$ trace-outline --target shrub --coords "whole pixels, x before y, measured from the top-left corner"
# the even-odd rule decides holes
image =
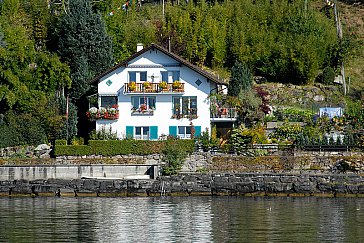
[[[172,175],[176,174],[181,170],[184,160],[185,159],[187,154],[180,145],[183,145],[177,142],[179,140],[167,140],[166,143],[164,150],[162,151],[163,157],[163,161],[167,164],[163,167],[162,171],[163,175]]]
[[[71,144],[74,145],[84,145],[84,138],[80,137],[76,137],[72,139]]]
[[[322,74],[322,83],[328,85],[332,84],[335,78],[335,72],[333,68],[331,67],[325,67]]]
[[[163,141],[155,141],[135,140],[128,139],[124,140],[90,140],[88,146],[84,145],[73,145],[69,146],[56,144],[55,147],[55,156],[68,155],[73,155],[77,156],[84,155],[100,155],[105,156],[126,155],[130,154],[139,155],[160,154],[165,150],[166,144],[169,140]],[[175,140],[175,144],[177,144],[179,149],[183,152],[187,154],[192,153],[195,147],[194,140]],[[71,150],[67,150],[68,147]]]
[[[60,140],[55,140],[55,144],[56,146],[59,145],[67,145],[67,140],[62,140],[58,139]]]
[[[271,138],[275,138],[279,140],[287,140],[293,142],[298,139],[303,130],[303,128],[299,125],[295,124],[293,125],[283,124],[283,125],[275,129],[273,133],[271,133],[269,137]]]

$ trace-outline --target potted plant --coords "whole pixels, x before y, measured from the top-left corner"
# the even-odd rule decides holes
[[[161,89],[162,90],[166,90],[168,85],[167,82],[163,81],[161,82],[160,82],[159,86]]]
[[[143,84],[143,88],[145,89],[149,89],[151,87],[151,83],[149,81],[145,81]]]
[[[140,111],[143,112],[147,110],[147,105],[145,104],[141,104],[139,108]]]
[[[129,91],[135,91],[137,86],[136,84],[137,83],[133,81],[128,84]]]
[[[175,80],[172,85],[173,89],[180,89],[181,87],[181,82],[177,80]]]

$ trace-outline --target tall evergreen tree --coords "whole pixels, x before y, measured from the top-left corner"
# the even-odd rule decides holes
[[[59,41],[58,45],[60,56],[71,66],[71,72],[72,86],[69,93],[71,98],[78,99],[83,95],[84,95],[89,88],[87,81],[97,74],[103,71],[112,65],[114,61],[113,55],[112,40],[107,34],[105,24],[99,14],[93,13],[92,8],[89,1],[85,0],[71,0],[69,3],[69,10],[60,18],[58,30],[58,35]]]
[[[252,85],[253,78],[251,73],[248,67],[240,62],[236,60],[234,65],[231,70],[231,75],[229,84],[228,89],[228,95],[237,97],[241,92],[242,91],[246,91],[250,89]]]

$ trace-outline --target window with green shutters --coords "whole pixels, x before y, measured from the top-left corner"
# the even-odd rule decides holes
[[[191,137],[191,126],[169,126],[169,135],[176,137],[178,136],[179,138],[184,139],[190,139]],[[194,136],[196,137],[200,137],[201,135],[201,126],[194,126],[195,130],[195,132]]]
[[[158,139],[158,126],[126,126],[126,137],[129,138],[133,138],[139,140],[154,140]]]

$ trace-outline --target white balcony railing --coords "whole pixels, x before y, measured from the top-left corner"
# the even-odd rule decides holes
[[[220,118],[235,119],[239,116],[238,115],[236,108],[219,108],[219,109],[212,111],[211,110],[210,117],[213,118]]]

